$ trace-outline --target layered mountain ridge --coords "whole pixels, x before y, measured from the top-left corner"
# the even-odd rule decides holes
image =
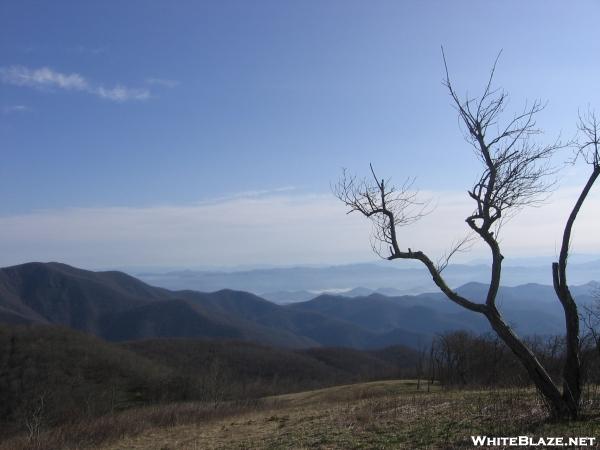
[[[17,324],[52,324],[65,326],[113,341],[124,341],[169,337],[228,339],[244,340],[281,347],[296,348],[331,346],[365,349],[397,345],[420,347],[427,344],[436,333],[461,329],[482,333],[490,330],[483,318],[460,308],[438,293],[389,297],[378,293],[362,296],[321,295],[307,301],[284,305],[276,304],[250,293],[226,289],[210,293],[191,291],[174,291],[149,285],[131,276],[116,271],[94,272],[54,263],[29,263],[0,269],[0,323]],[[551,286],[529,284],[521,286],[502,288],[498,300],[499,306],[518,333],[524,335],[562,333],[562,312]],[[486,286],[479,283],[468,283],[457,290],[475,301],[483,299]],[[592,284],[571,289],[580,303],[592,302]]]

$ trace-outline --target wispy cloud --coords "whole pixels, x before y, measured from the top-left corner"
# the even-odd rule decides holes
[[[116,102],[124,102],[130,100],[143,100],[148,99],[151,95],[150,91],[145,88],[131,88],[120,85],[112,87],[107,87],[101,84],[94,83],[88,80],[80,74],[74,73],[67,74],[56,71],[48,67],[44,67],[36,69],[32,69],[22,66],[5,66],[0,68],[0,81],[6,84],[23,87],[27,87],[45,90],[52,90],[57,89],[62,90],[83,92]]]
[[[68,90],[85,90],[89,89],[89,84],[82,76],[76,73],[70,74],[65,74],[54,71],[48,67],[44,67],[39,69],[30,69],[23,66],[10,66],[8,67],[0,67],[0,79],[5,83],[20,86],[39,88],[58,88]]]
[[[146,83],[150,85],[157,85],[163,87],[169,88],[173,88],[179,85],[180,83],[179,81],[175,80],[166,79],[158,78],[146,78]]]
[[[145,100],[150,98],[150,92],[145,89],[129,88],[119,85],[112,88],[107,88],[100,86],[95,89],[94,93],[103,98],[119,102],[130,100]]]
[[[329,194],[295,194],[282,191],[277,193],[254,196],[247,194],[217,201],[175,206],[83,208],[43,211],[26,214],[0,217],[0,263],[5,265],[30,260],[61,260],[85,266],[138,265],[196,266],[207,265],[318,263],[342,263],[373,258],[369,243],[369,223],[362,216],[345,214],[345,208]],[[551,202],[541,207],[526,210],[506,225],[501,236],[502,249],[506,257],[539,255],[550,256],[556,252],[568,211],[577,195],[576,189],[564,189],[555,193]],[[400,246],[426,251],[433,259],[445,252],[454,240],[463,236],[466,230],[464,217],[470,213],[473,206],[465,194],[458,192],[434,192],[429,194],[439,198],[438,208],[416,225],[401,229]],[[600,220],[600,210],[592,207],[600,198],[596,192],[578,220],[573,243],[575,251],[589,253],[600,252],[600,246],[597,225]],[[475,246],[469,254],[461,255],[462,261],[487,256],[489,252],[483,244]]]
[[[23,113],[31,111],[31,110],[28,106],[24,105],[12,105],[8,106],[5,106],[1,108],[2,115],[3,114]]]

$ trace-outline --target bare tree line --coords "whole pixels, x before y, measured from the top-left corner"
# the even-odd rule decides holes
[[[455,331],[438,334],[433,340],[429,349],[424,354],[422,374],[426,373],[429,382],[437,382],[447,387],[485,387],[490,388],[527,386],[530,381],[528,374],[515,356],[494,332],[480,335],[465,331]],[[544,366],[552,377],[560,378],[566,353],[566,340],[564,336],[530,336],[523,340]],[[600,381],[600,373],[598,369],[600,362],[600,350],[591,339],[583,339],[583,344],[580,351],[582,363],[582,382],[594,385]]]

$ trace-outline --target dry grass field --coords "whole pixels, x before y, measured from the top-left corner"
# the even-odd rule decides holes
[[[243,405],[209,405],[192,403],[132,410],[85,424],[67,426],[41,434],[34,441],[14,440],[0,446],[1,450],[24,448],[53,449],[62,448],[69,449],[100,448],[104,450],[131,449],[149,450],[208,449],[438,449],[472,448],[470,435],[505,436],[528,435],[534,437],[561,436],[600,436],[600,419],[597,402],[588,401],[586,419],[570,423],[552,423],[547,420],[544,407],[532,389],[446,391],[434,386],[428,391],[426,385],[417,390],[416,381],[398,380],[356,384],[265,398],[259,402]]]

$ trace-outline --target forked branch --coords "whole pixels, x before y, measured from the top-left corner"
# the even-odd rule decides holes
[[[498,238],[501,226],[505,220],[515,214],[524,206],[535,205],[547,198],[554,183],[549,177],[554,171],[550,164],[551,156],[563,145],[557,140],[549,145],[540,145],[531,138],[542,133],[536,126],[535,116],[545,108],[539,100],[525,105],[522,111],[502,125],[500,118],[508,101],[508,95],[502,88],[493,88],[493,80],[500,53],[493,64],[485,89],[480,97],[460,99],[450,79],[447,61],[442,47],[442,54],[445,70],[444,86],[448,89],[453,105],[466,129],[465,138],[473,148],[477,157],[482,163],[482,171],[468,194],[475,203],[474,211],[466,218],[466,222],[473,232],[480,236],[490,248],[492,255],[492,272],[486,303],[495,307],[495,301],[499,287],[503,256],[500,249]]]
[[[436,285],[454,302],[470,310],[481,312],[486,310],[485,305],[472,302],[450,289],[441,274],[440,266],[435,264],[423,251],[414,251],[410,248],[403,250],[398,241],[398,228],[416,222],[430,211],[429,202],[418,201],[418,191],[412,189],[414,179],[405,181],[401,187],[397,188],[387,181],[378,178],[371,165],[372,179],[358,179],[344,171],[341,178],[333,188],[334,193],[348,208],[348,213],[357,212],[370,219],[373,226],[373,240],[381,244],[379,248],[375,249],[376,253],[389,260],[400,259],[409,259],[421,261],[429,271]],[[385,246],[389,253],[386,257],[381,246]],[[451,253],[456,253],[457,248]]]
[[[396,228],[412,224],[430,212],[429,201],[419,201],[417,191],[413,189],[414,179],[408,179],[399,187],[395,186],[388,180],[378,178],[371,164],[370,166],[372,177],[360,179],[349,174],[344,170],[342,176],[333,188],[334,193],[349,209],[348,213],[353,212],[358,212],[370,219],[373,225],[373,247],[377,254],[383,258],[389,258],[389,256],[400,252]],[[389,255],[384,254],[389,250]]]

